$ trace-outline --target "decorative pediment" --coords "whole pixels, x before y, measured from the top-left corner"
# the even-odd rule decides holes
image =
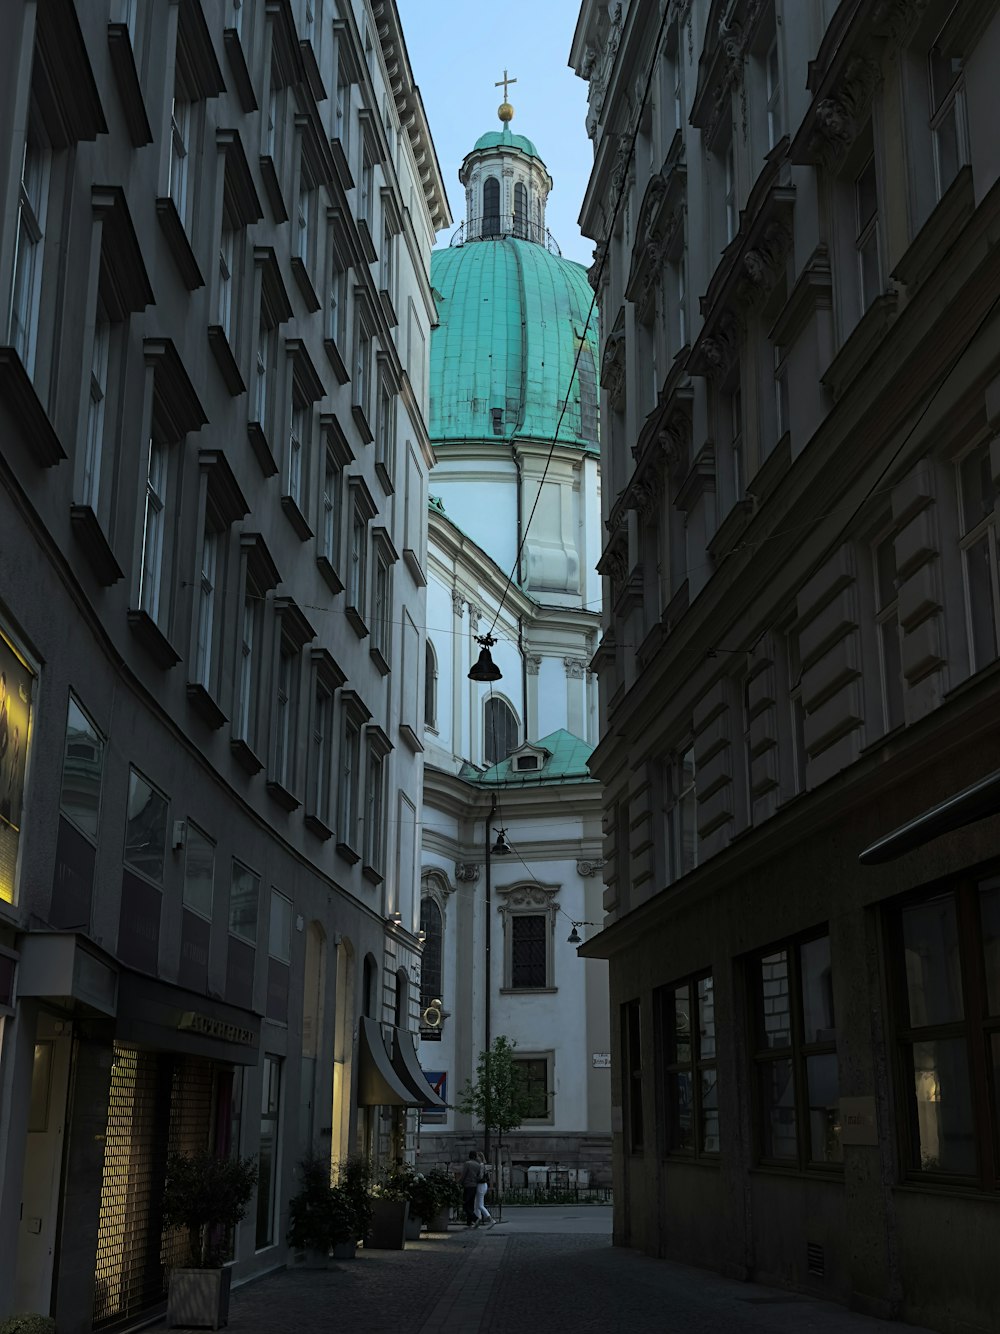
[[[677,130],[662,169],[651,178],[640,207],[630,272],[625,294],[627,299],[634,302],[641,314],[645,311],[666,258],[673,250],[682,222],[685,203],[687,171],[683,148],[683,135]]]
[[[494,892],[497,902],[497,910],[503,917],[506,925],[506,917],[515,911],[544,912],[550,915],[550,926],[554,928],[556,917],[560,909],[556,897],[561,887],[557,885],[544,885],[537,882],[495,888]]]

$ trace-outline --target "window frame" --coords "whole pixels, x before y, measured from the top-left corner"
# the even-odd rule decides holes
[[[830,949],[831,1000],[833,1006],[832,979],[834,957],[828,924],[824,923],[806,932],[774,942],[752,953],[745,960],[749,1025],[749,1051],[755,1159],[758,1166],[775,1171],[838,1177],[843,1174],[843,1143],[839,1160],[814,1160],[811,1156],[812,1129],[809,1115],[808,1060],[832,1055],[837,1058],[838,1108],[840,1083],[840,1056],[837,1039],[806,1041],[804,1035],[802,950],[825,939]],[[789,1062],[791,1070],[796,1152],[794,1158],[765,1153],[764,1120],[761,1093],[761,1071],[783,1061]],[[789,1042],[783,1047],[769,1046],[761,1037],[764,1012],[762,969],[764,962],[785,951],[789,1001],[788,1020]],[[836,1011],[833,1007],[834,1032],[838,1033]]]
[[[958,57],[961,67],[939,101],[936,97],[934,63],[936,55],[945,58],[939,47],[940,33],[929,49],[927,58],[928,102],[929,115],[928,121],[933,147],[935,198],[940,200],[963,167],[971,161],[965,89],[965,61],[963,56]],[[954,129],[956,160],[955,169],[947,181],[943,180],[942,167],[941,136],[948,120],[954,114]]]
[[[887,734],[905,723],[905,683],[902,673],[902,635],[898,617],[899,604],[898,589],[899,582],[895,558],[895,529],[889,528],[882,531],[871,543],[871,561],[875,624],[878,648],[880,700],[883,734]],[[893,597],[887,599],[883,585],[879,553],[887,547],[892,554]],[[891,635],[895,636],[895,663],[898,670],[898,699],[891,694],[891,666],[892,650],[887,651]]]
[[[874,147],[853,176],[852,182],[854,234],[854,247],[857,258],[857,284],[859,313],[863,317],[883,291],[881,244],[879,232],[879,205],[878,174]],[[861,181],[870,168],[874,203],[871,213],[866,217],[862,217],[862,198]],[[866,257],[874,253],[874,271],[875,289],[869,292],[866,276]]]
[[[491,691],[483,696],[482,713],[483,730],[482,751],[484,764],[488,767],[501,763],[510,756],[520,743],[521,737],[521,723],[516,711],[507,699]],[[513,723],[512,744],[502,753],[498,753],[502,742],[497,738],[495,720],[492,727],[493,739],[492,744],[488,740],[491,730],[489,714],[491,710],[495,713],[498,707],[504,707]]]
[[[107,738],[84,707],[75,693],[70,689],[67,706],[62,769],[60,784],[59,809],[61,817],[66,819],[92,846],[96,847],[100,828],[103,793],[103,766],[107,743]],[[67,807],[64,797],[69,756],[68,749],[70,742],[70,719],[74,707],[90,729],[97,743],[99,750],[96,801],[93,830],[85,826]]]
[[[997,660],[1000,655],[1000,536],[997,514],[997,502],[1000,490],[994,482],[990,441],[983,438],[955,460],[956,490],[959,534],[958,540],[961,562],[967,642],[971,675],[975,674]],[[991,655],[981,661],[977,645],[977,633],[970,575],[971,563],[970,553],[986,540],[987,568],[992,594],[993,645]],[[962,468],[972,456],[980,456],[987,469],[988,483],[983,498],[988,498],[990,485],[993,492],[993,508],[983,507],[983,513],[977,522],[966,528],[968,499]]]
[[[14,230],[15,241],[8,320],[8,340],[17,352],[29,377],[33,376],[36,358],[51,165],[51,151],[41,143],[33,126],[29,125],[24,145],[19,185],[17,218]],[[36,187],[34,194],[28,171],[29,156],[37,166]]]
[[[662,1158],[719,1163],[721,1154],[720,1120],[718,1098],[718,1033],[715,1027],[712,1036],[713,1047],[710,1054],[703,1051],[700,1015],[700,987],[707,981],[711,984],[713,1008],[715,1004],[715,988],[712,970],[708,969],[685,976],[655,989],[652,996],[655,1047],[657,1055],[657,1078],[661,1112],[660,1122],[663,1131]],[[679,1076],[685,1073],[690,1076],[691,1101],[690,1106],[692,1142],[688,1148],[676,1142],[675,1130],[681,1122],[676,1093],[680,1086]],[[709,1070],[715,1073],[715,1107],[717,1148],[704,1148],[705,1133],[703,1076]],[[688,1058],[681,1059],[677,1025],[678,993],[688,991]],[[699,1017],[696,1028],[693,1018],[696,1011]]]
[[[547,1110],[545,1115],[540,1117],[525,1115],[520,1123],[524,1126],[554,1125],[554,1099],[555,1095],[554,1074],[555,1053],[551,1050],[545,1051],[523,1051],[519,1047],[511,1060],[514,1068],[530,1064],[544,1066],[544,1096]],[[523,1091],[530,1083],[522,1071],[518,1071],[517,1077]]]

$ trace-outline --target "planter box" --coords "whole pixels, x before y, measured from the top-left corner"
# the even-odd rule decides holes
[[[410,1214],[407,1219],[405,1230],[405,1240],[418,1240],[422,1231],[423,1221],[420,1217]]]
[[[375,1199],[373,1203],[373,1216],[366,1246],[375,1249],[404,1249],[409,1206],[409,1202]]]
[[[448,1230],[451,1218],[451,1208],[445,1207],[439,1211],[431,1221],[428,1228],[429,1232],[447,1232]]]
[[[356,1256],[356,1248],[357,1244],[354,1240],[349,1242],[335,1243],[332,1249],[332,1257],[334,1261],[353,1260]]]
[[[215,1269],[173,1269],[170,1274],[166,1322],[168,1328],[182,1327],[209,1328],[216,1330],[228,1323],[229,1302],[232,1270],[228,1268]]]

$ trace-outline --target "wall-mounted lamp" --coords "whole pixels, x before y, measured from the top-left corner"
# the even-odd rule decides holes
[[[393,926],[402,926],[402,916],[400,910],[396,909],[390,916],[388,919]]]
[[[588,921],[572,921],[572,926],[571,931],[567,939],[567,943],[577,945],[583,942],[578,930],[578,926],[586,925],[599,926],[599,923]]]
[[[418,941],[422,946],[426,941],[426,933],[425,929],[421,928],[418,932],[417,937]]]

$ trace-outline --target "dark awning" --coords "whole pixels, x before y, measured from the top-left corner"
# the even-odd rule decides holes
[[[359,1051],[358,1106],[397,1106],[418,1107],[423,1105],[423,1098],[412,1091],[400,1078],[394,1069],[383,1040],[380,1026],[376,1020],[362,1016],[359,1027]]]
[[[396,1026],[394,1033],[394,1045],[392,1059],[393,1068],[399,1078],[419,1100],[419,1105],[424,1108],[445,1108],[447,1105],[428,1083],[419,1063],[412,1034]]]
[[[859,861],[866,866],[889,861],[939,836],[1000,812],[1000,771],[997,771],[924,812],[873,843],[859,855]]]

